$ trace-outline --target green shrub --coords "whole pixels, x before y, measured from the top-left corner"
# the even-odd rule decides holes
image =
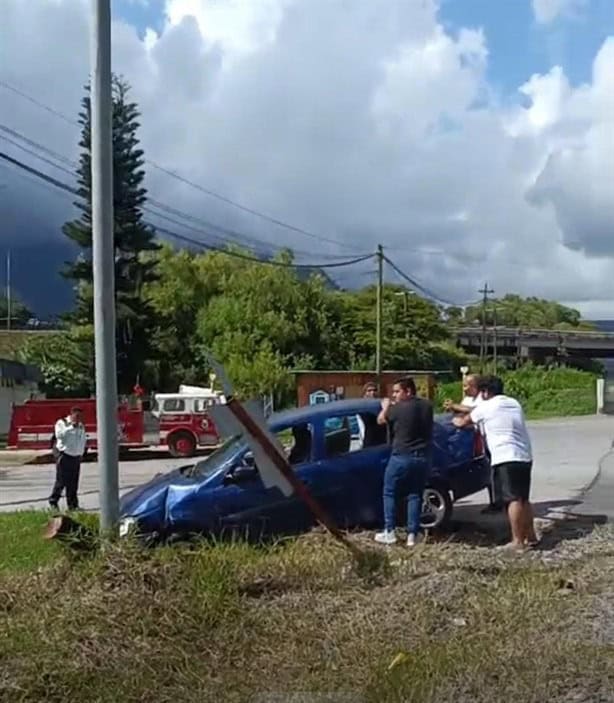
[[[505,371],[500,374],[504,382],[506,394],[516,398],[523,406],[528,417],[533,418],[592,414],[596,412],[596,394],[595,390],[597,375],[593,373],[570,368],[546,368],[529,364],[515,370]],[[435,412],[442,412],[444,399],[450,398],[459,403],[463,395],[461,380],[437,385],[435,400]]]

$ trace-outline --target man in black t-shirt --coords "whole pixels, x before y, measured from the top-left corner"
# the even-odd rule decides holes
[[[433,406],[428,400],[417,397],[415,383],[410,377],[396,382],[393,387],[393,400],[387,399],[382,400],[382,409],[378,417],[378,423],[382,425],[389,423],[392,435],[392,452],[384,474],[383,498],[384,518],[384,531],[376,534],[375,539],[378,543],[391,544],[396,543],[396,496],[401,491],[407,495],[407,525],[408,531],[407,546],[413,546],[416,542],[419,534],[422,503],[422,497],[430,464],[431,448],[433,428]]]

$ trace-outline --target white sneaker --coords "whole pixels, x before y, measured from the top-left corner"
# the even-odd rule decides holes
[[[408,547],[412,547],[419,543],[421,540],[421,536],[420,534],[416,535],[412,533],[409,533],[407,539],[407,545]]]
[[[375,534],[375,541],[381,544],[391,545],[396,543],[397,537],[395,531],[389,531],[385,530]]]

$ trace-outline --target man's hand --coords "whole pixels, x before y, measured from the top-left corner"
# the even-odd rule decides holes
[[[470,413],[459,415],[455,416],[452,420],[453,425],[458,428],[464,428],[473,425]]]
[[[451,399],[446,399],[443,404],[444,410],[449,411],[447,412],[452,411],[454,403]]]
[[[387,425],[387,413],[391,405],[391,401],[388,397],[381,400],[381,411],[377,418],[377,423],[380,425]]]

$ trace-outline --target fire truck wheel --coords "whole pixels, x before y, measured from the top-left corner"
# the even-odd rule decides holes
[[[169,453],[174,457],[190,457],[195,454],[196,446],[196,442],[194,436],[187,432],[178,432],[170,436],[168,441]]]

